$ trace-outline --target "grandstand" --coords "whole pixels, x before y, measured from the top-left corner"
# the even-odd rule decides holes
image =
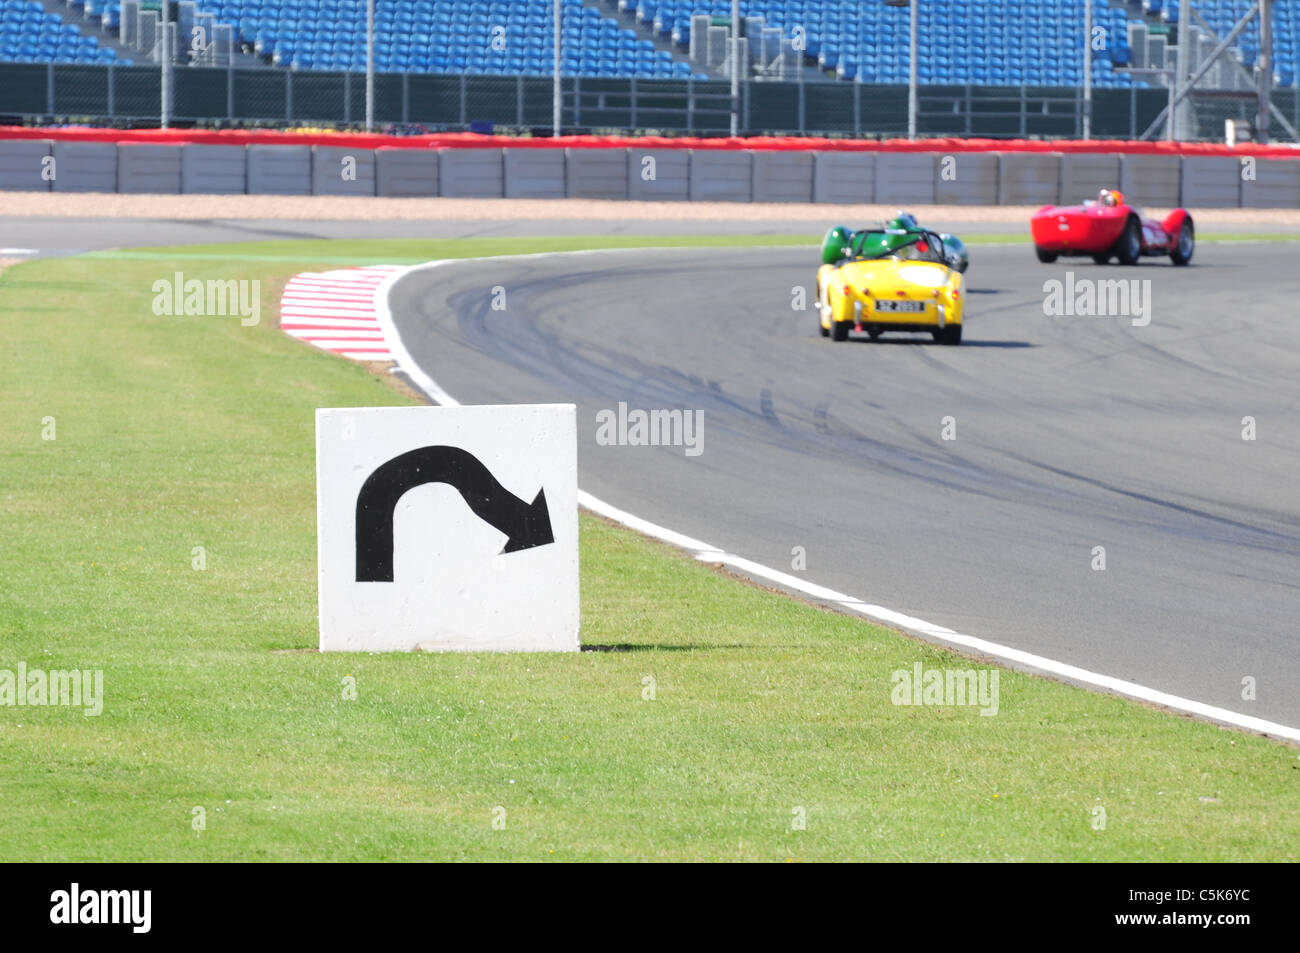
[[[49,62],[70,64],[114,62],[119,58],[111,47],[102,46],[94,36],[82,35],[76,23],[66,21],[57,13],[48,11],[36,0],[0,0],[0,62],[35,63]]]
[[[1084,0],[1059,0],[1032,4],[1034,15],[1026,16],[1027,5],[1006,0],[947,0],[941,3],[923,2],[919,5],[919,81],[924,84],[975,83],[989,85],[1081,85],[1082,79],[1081,46]],[[806,59],[840,79],[884,84],[908,82],[909,16],[876,0],[741,0],[741,15],[748,21],[745,35],[753,37],[758,29],[776,29],[788,39],[803,31]],[[731,0],[645,0],[637,8],[637,18],[654,30],[688,38],[699,17],[729,17]],[[1097,86],[1129,86],[1130,78],[1112,71],[1111,56],[1118,52],[1118,62],[1127,62],[1127,12],[1121,9],[1095,3],[1095,23],[1105,29],[1110,43],[1094,57],[1093,80]],[[697,50],[706,47],[697,34],[694,45]],[[605,0],[613,7],[619,0]]]
[[[546,76],[553,71],[553,4],[548,0],[416,0],[412,2],[376,4],[376,69],[381,72],[414,72]],[[199,9],[215,14],[218,21],[237,25],[239,39],[278,65],[299,69],[364,69],[366,64],[366,4],[360,0],[215,0],[210,4],[204,1]],[[693,74],[690,65],[619,25],[579,0],[563,0],[564,72],[570,75],[660,78],[681,78]]]
[[[1069,87],[1082,85],[1081,30],[1085,0],[921,0],[918,67],[920,84]],[[552,74],[553,0],[376,0],[376,65],[378,72],[537,77]],[[901,84],[908,80],[908,15],[880,0],[741,0],[749,78]],[[728,77],[731,0],[563,0],[563,75],[659,79]],[[182,28],[176,57],[182,62],[198,60],[187,52],[186,26],[203,20],[229,26],[236,50],[251,54],[247,63],[309,71],[360,71],[366,67],[366,0],[189,0],[174,5]],[[0,0],[0,62],[113,63],[118,36],[146,57],[153,53],[155,31],[128,28],[121,18],[159,17],[160,0]],[[1159,70],[1171,64],[1179,4],[1173,0],[1093,0],[1094,22],[1105,41],[1093,58],[1092,84],[1099,88],[1163,84],[1161,77],[1126,72],[1128,66]],[[1274,4],[1275,79],[1282,88],[1295,86],[1300,45],[1300,16],[1290,2]],[[1222,37],[1249,6],[1249,0],[1197,0],[1198,19]],[[1249,69],[1258,58],[1258,28],[1252,24],[1236,43],[1235,56]],[[1239,71],[1217,68],[1200,87],[1239,89]],[[1202,55],[1215,43],[1195,22],[1197,52]],[[78,24],[99,30],[101,37],[83,35]]]
[[[0,0],[0,113],[11,117],[144,119],[162,112],[183,122],[356,123],[359,119],[442,128],[538,128],[552,119],[553,0],[375,0],[375,82],[366,92],[357,74],[367,70],[366,0]],[[908,115],[909,12],[882,0],[742,0],[739,40],[732,35],[731,0],[563,0],[561,109],[564,126],[607,129],[722,131],[731,123],[732,50],[740,53],[739,130],[881,136],[900,131],[898,115]],[[1196,0],[1185,57],[1178,51],[1180,4],[1166,0],[1090,0],[1094,27],[1091,127],[1082,122],[1084,0],[919,0],[917,128],[921,135],[1070,136],[1088,131],[1125,138],[1149,132],[1165,105],[1175,66],[1195,72],[1251,5],[1251,0]],[[1259,30],[1253,22],[1199,78],[1192,97],[1179,104],[1176,136],[1217,139],[1228,120],[1251,122],[1255,116]],[[1296,85],[1300,22],[1294,4],[1274,0],[1273,113],[1290,137],[1300,140],[1300,97]],[[159,103],[157,72],[163,60],[176,68],[163,71],[167,102]]]

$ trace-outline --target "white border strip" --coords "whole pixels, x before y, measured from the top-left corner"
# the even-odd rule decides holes
[[[584,508],[633,530],[690,552],[699,561],[723,564],[743,574],[765,579],[818,600],[826,601],[881,622],[1005,661],[1036,669],[1067,680],[1261,734],[1300,742],[1300,728],[1287,726],[1182,697],[962,633],[861,600],[762,565],[630,514],[579,489],[578,502]],[[456,264],[632,252],[642,255],[651,250],[682,251],[680,247],[660,246],[650,249],[602,249],[441,260],[391,271],[375,290],[375,312],[395,361],[404,373],[437,404],[460,407],[460,403],[427,374],[411,356],[396,328],[388,301],[392,286],[413,272]]]

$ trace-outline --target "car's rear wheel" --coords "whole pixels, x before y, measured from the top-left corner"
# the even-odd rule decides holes
[[[1058,259],[1058,254],[1053,252],[1048,251],[1039,246],[1035,246],[1035,250],[1037,255],[1038,260],[1042,263],[1053,263]]]
[[[958,324],[956,325],[948,325],[942,329],[933,333],[937,342],[943,345],[953,346],[961,344],[962,332],[962,326]]]
[[[853,325],[853,303],[845,296],[841,296],[840,301],[839,312],[836,311],[836,306],[831,305],[831,341],[849,341],[849,330]]]
[[[830,306],[830,335],[833,341],[840,342],[847,340],[851,324],[851,319],[841,319],[842,315],[838,313],[835,305]],[[839,310],[852,312],[852,304],[843,296],[840,300]]]
[[[1194,252],[1195,243],[1193,226],[1190,220],[1185,220],[1180,227],[1178,238],[1170,254],[1171,259],[1175,265],[1184,266],[1189,263]]]
[[[1137,265],[1141,256],[1141,227],[1137,217],[1130,217],[1127,221],[1124,229],[1114,248],[1114,252],[1121,265]]]
[[[868,330],[868,335],[870,339],[874,341],[878,339],[882,333],[880,329],[872,328]]]

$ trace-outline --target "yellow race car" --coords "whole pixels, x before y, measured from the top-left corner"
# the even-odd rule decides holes
[[[953,267],[941,235],[923,229],[904,235],[882,229],[851,232],[837,227],[829,232],[823,244],[823,263],[817,273],[819,331],[835,341],[845,341],[851,331],[866,332],[873,341],[884,331],[929,332],[940,344],[957,345],[961,342],[963,311],[963,275]]]

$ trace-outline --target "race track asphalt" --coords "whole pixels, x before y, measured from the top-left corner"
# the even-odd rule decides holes
[[[87,217],[34,217],[4,216],[0,207],[0,246],[33,249],[47,255],[118,248],[277,240],[328,239],[332,240],[553,236],[628,236],[702,234],[822,235],[827,227],[825,219],[752,221],[741,218],[703,223],[673,219],[651,220],[630,217],[625,220],[560,219],[459,221],[455,220],[337,220],[327,221],[260,219],[151,219]],[[1023,222],[949,223],[929,220],[929,227],[956,232],[1024,232]]]
[[[578,405],[579,486],[617,507],[779,570],[957,631],[1291,727],[1300,725],[1300,493],[1295,472],[1300,459],[1300,269],[1286,244],[1203,243],[1190,269],[1151,259],[1136,268],[1095,265],[1087,259],[1040,265],[1028,247],[973,247],[964,344],[951,349],[914,336],[833,343],[817,335],[811,297],[817,249],[655,250],[456,263],[410,273],[396,284],[389,299],[402,339],[423,370],[463,403],[572,402]],[[1151,323],[1135,327],[1130,317],[1046,316],[1044,281],[1077,278],[1149,280]],[[597,414],[623,402],[631,408],[703,411],[702,449],[597,445]],[[1246,416],[1255,417],[1257,440],[1241,439]],[[792,309],[799,285],[807,291],[808,310]],[[504,289],[506,310],[493,310],[495,285]],[[806,551],[806,569],[792,567],[795,546]],[[1243,679],[1255,679],[1255,700],[1243,699]],[[1105,571],[1093,569],[1098,546],[1105,548]],[[942,439],[949,416],[957,439]]]

